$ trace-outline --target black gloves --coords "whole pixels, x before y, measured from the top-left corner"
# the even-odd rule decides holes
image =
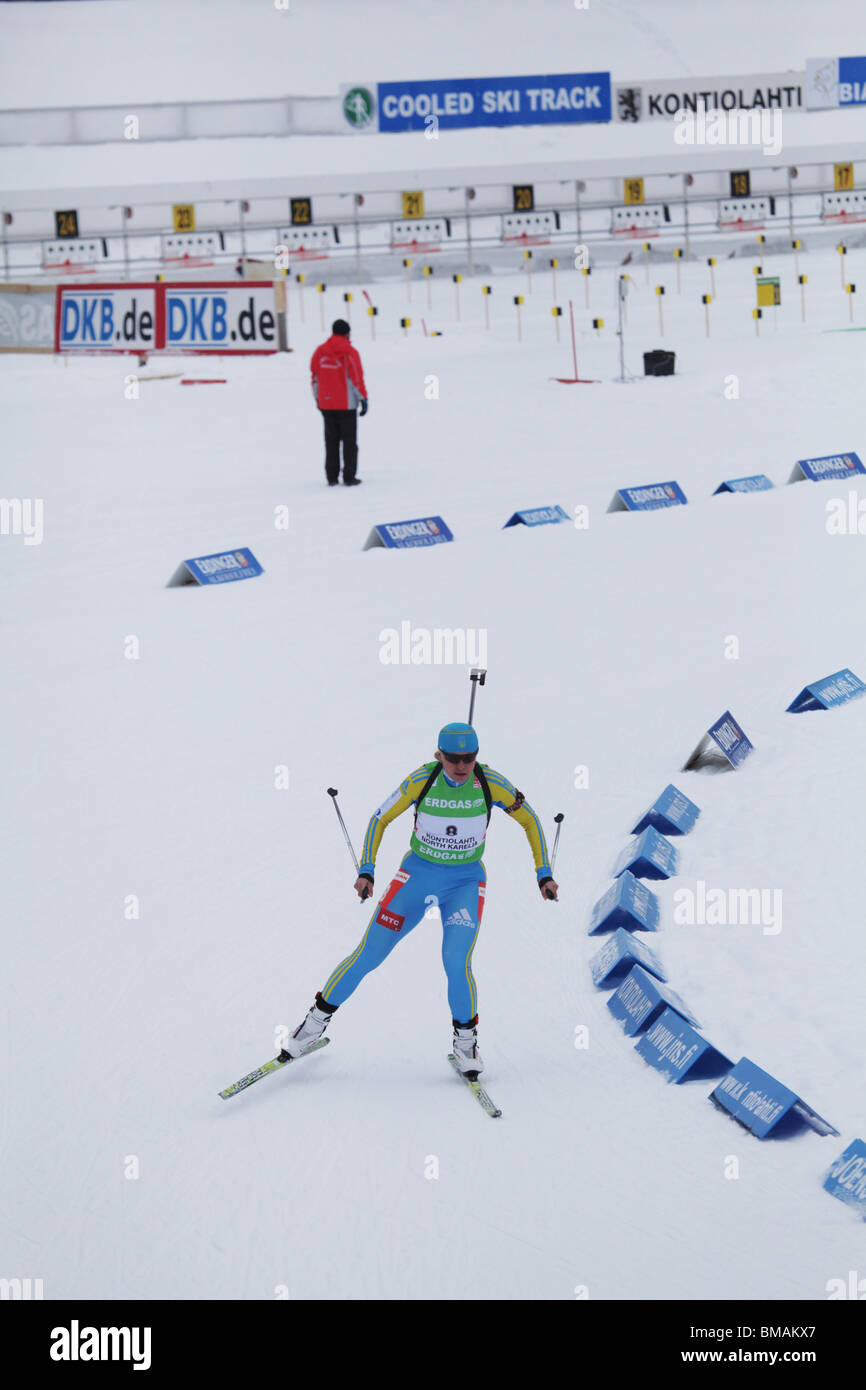
[[[367,414],[368,408],[368,401],[366,398],[362,398],[360,402],[360,414],[362,417]]]

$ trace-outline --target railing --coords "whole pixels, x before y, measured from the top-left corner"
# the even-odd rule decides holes
[[[188,213],[196,230],[170,230],[165,223],[171,206],[167,201],[108,207],[82,206],[71,215],[21,207],[2,216],[2,274],[6,281],[45,275],[82,275],[128,279],[148,272],[169,274],[221,268],[226,274],[255,273],[255,262],[300,272],[307,264],[324,279],[392,273],[401,260],[425,258],[473,272],[479,262],[506,267],[518,252],[547,245],[554,254],[584,246],[597,261],[613,260],[622,241],[649,240],[657,252],[669,254],[675,243],[688,258],[693,243],[724,242],[759,233],[793,240],[797,233],[823,231],[835,235],[851,223],[866,225],[866,192],[830,188],[830,166],[825,163],[745,171],[750,193],[732,194],[733,172],[721,170],[646,175],[643,203],[622,202],[622,179],[548,180],[530,191],[530,208],[516,212],[517,189],[499,182],[466,187],[433,187],[401,198],[423,197],[427,216],[408,217],[393,210],[402,196],[392,188],[357,194],[331,192],[315,199],[322,209],[313,223],[310,198],[199,199]],[[52,216],[73,218],[73,231],[85,223],[87,234],[62,237],[41,232]],[[851,183],[860,171],[851,164]]]

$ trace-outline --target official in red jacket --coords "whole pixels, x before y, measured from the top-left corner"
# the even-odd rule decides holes
[[[332,336],[317,348],[311,359],[311,382],[315,401],[323,416],[325,437],[325,471],[329,486],[338,485],[340,472],[340,442],[343,450],[343,483],[351,487],[362,482],[357,476],[357,424],[356,409],[359,405],[362,417],[369,408],[360,355],[349,342],[350,326],[345,320],[337,319],[332,323]]]

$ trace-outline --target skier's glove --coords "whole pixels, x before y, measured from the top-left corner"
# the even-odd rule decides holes
[[[362,398],[360,402],[360,414],[362,417],[365,416],[368,411],[368,401],[366,398]]]
[[[374,878],[368,874],[364,873],[359,875],[354,886],[362,902],[367,898],[372,895]]]
[[[543,897],[550,900],[558,901],[558,884],[549,876],[540,880],[538,885]]]

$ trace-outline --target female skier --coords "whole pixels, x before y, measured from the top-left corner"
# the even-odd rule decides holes
[[[454,1031],[453,1052],[461,1071],[474,1077],[484,1069],[477,1043],[477,993],[470,964],[484,905],[486,877],[482,856],[492,806],[500,807],[523,827],[532,850],[540,892],[546,900],[557,900],[558,886],[553,880],[542,825],[520,791],[494,769],[477,762],[478,739],[470,724],[452,723],[441,728],[435,759],[414,770],[372,815],[365,836],[360,873],[353,887],[362,900],[372,894],[376,855],[386,826],[411,806],[416,809],[409,850],[382,897],[357,949],[336,967],[305,1018],[285,1047],[293,1058],[323,1034],[337,1008],[353,993],[365,975],[383,962],[395,945],[421,921],[432,897],[441,914],[443,929],[442,957],[448,983],[448,999]]]

